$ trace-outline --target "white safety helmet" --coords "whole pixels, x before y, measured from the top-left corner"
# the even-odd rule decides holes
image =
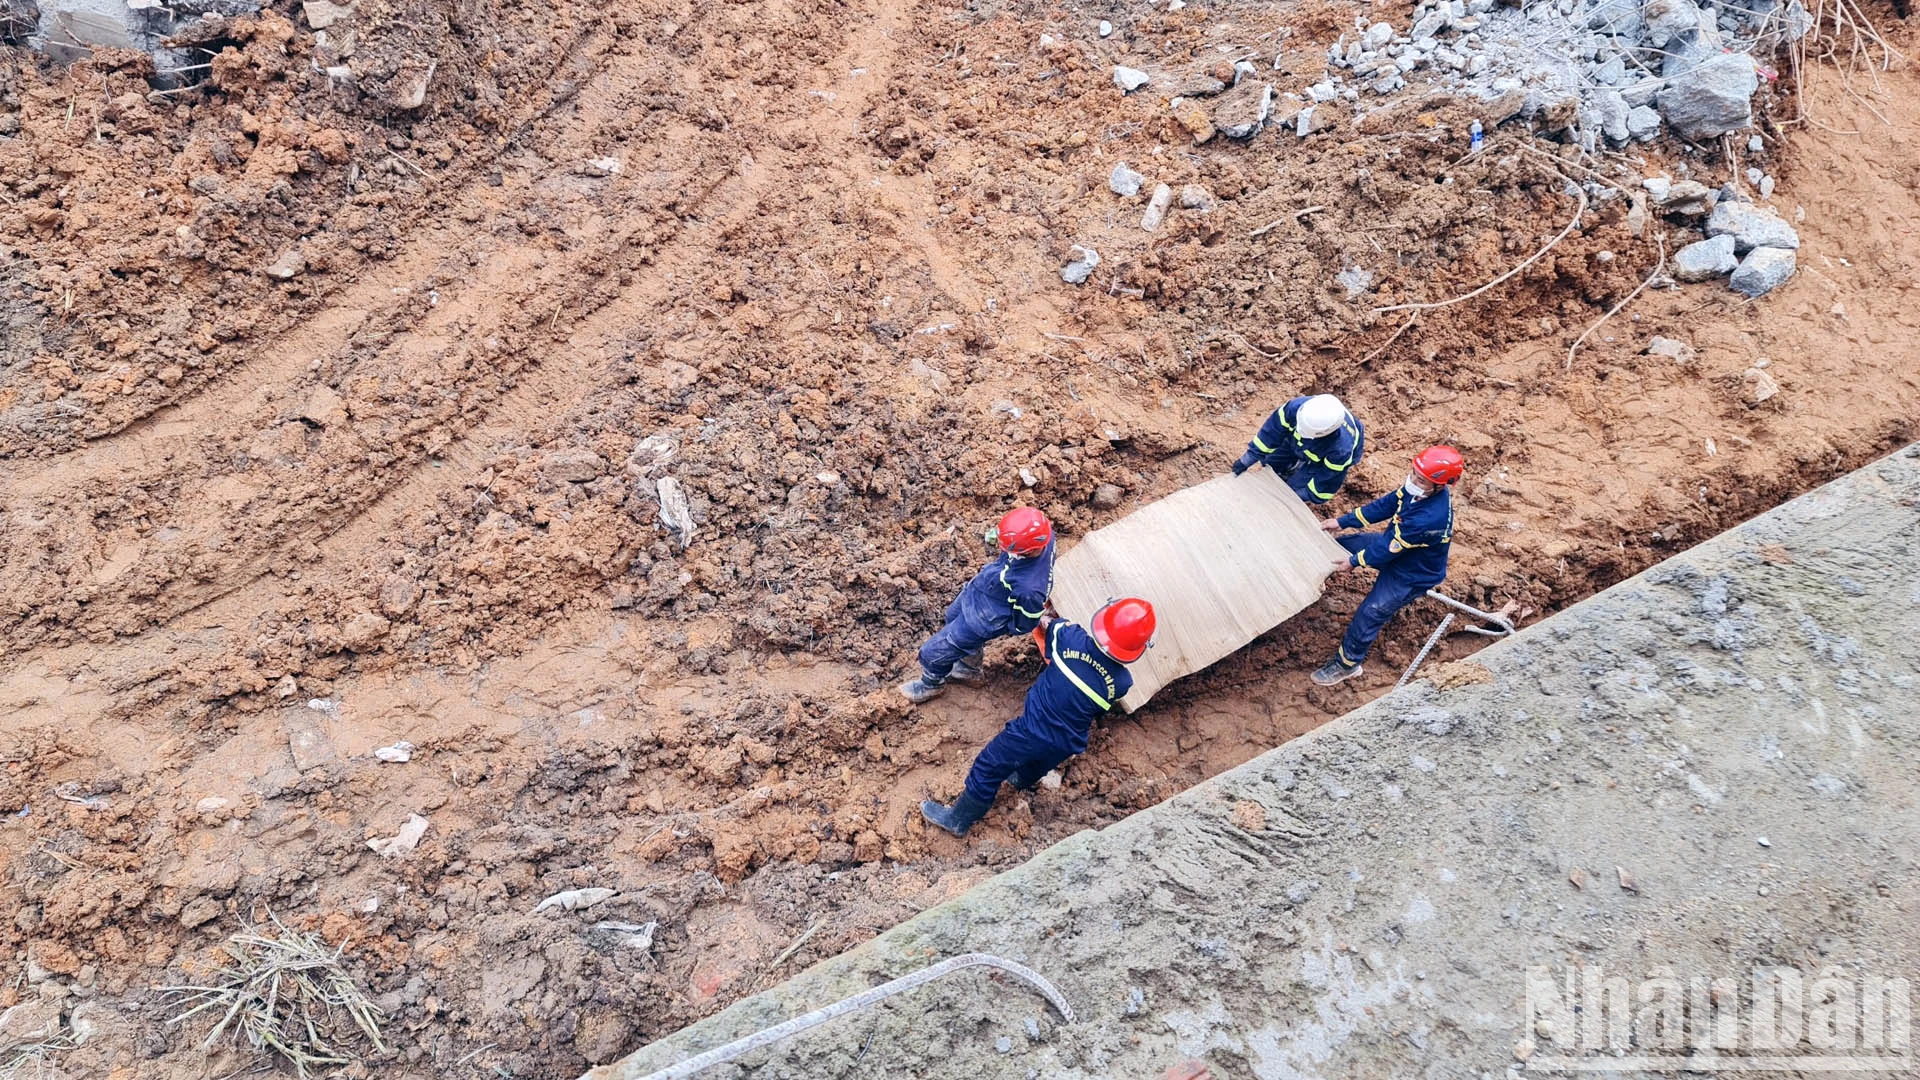
[[[1346,410],[1338,398],[1330,394],[1319,394],[1306,399],[1297,412],[1295,423],[1299,435],[1304,438],[1315,438],[1327,435],[1340,428],[1346,417]]]

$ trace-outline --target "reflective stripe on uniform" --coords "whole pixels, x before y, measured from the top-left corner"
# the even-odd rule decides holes
[[[1056,638],[1052,652],[1058,659],[1056,666],[1059,671],[1104,711],[1111,710],[1111,704],[1074,673],[1066,658],[1060,654],[1057,639],[1060,623],[1056,623],[1053,629],[1053,634]]]
[[[1321,501],[1330,501],[1333,497],[1333,493],[1323,493],[1319,491],[1315,485],[1314,480],[1309,479],[1307,486],[1309,493],[1315,498]]]

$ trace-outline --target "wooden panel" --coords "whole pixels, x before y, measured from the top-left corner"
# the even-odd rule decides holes
[[[1170,681],[1204,668],[1244,646],[1318,599],[1332,560],[1346,554],[1318,525],[1318,517],[1269,469],[1261,467],[1237,477],[1225,475],[1173,494],[1089,535],[1058,558],[1053,595],[1056,611],[1083,626],[1107,599],[1136,595],[1154,604],[1158,627],[1155,647],[1130,666],[1135,682],[1121,707],[1133,712]]]

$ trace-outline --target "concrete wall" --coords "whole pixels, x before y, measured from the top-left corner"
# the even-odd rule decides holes
[[[1216,1077],[1475,1077],[1536,1071],[1556,1058],[1594,1059],[1576,1040],[1598,1008],[1556,1013],[1548,985],[1571,1007],[1566,978],[1621,976],[1633,1010],[1699,978],[1702,998],[1736,1010],[1736,1055],[1751,1047],[1755,965],[1788,965],[1854,992],[1871,976],[1912,976],[1920,956],[1920,811],[1915,807],[1920,748],[1920,452],[1911,447],[1729,532],[1484,651],[1443,690],[1423,680],[1106,831],[1085,833],[852,951],[591,1075],[596,1080],[633,1077],[952,954],[984,950],[1024,962],[1057,982],[1081,1016],[1062,1026],[1033,992],[970,970],[702,1075],[716,1077],[1160,1077],[1186,1059],[1200,1059]],[[1665,1054],[1651,1012],[1622,1052]],[[1537,1018],[1528,1010],[1528,968],[1536,969]],[[1736,980],[1710,995],[1708,977]]]

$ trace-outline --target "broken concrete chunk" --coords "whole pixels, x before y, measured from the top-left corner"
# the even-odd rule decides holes
[[[1062,268],[1061,275],[1065,282],[1076,285],[1082,284],[1089,279],[1093,269],[1099,265],[1100,257],[1096,250],[1075,244],[1069,251],[1070,261]]]
[[[1128,166],[1125,162],[1117,163],[1109,176],[1109,188],[1114,194],[1126,197],[1130,197],[1139,193],[1145,181],[1145,177]]]
[[[1738,265],[1733,239],[1729,236],[1720,236],[1686,245],[1675,254],[1673,259],[1674,277],[1683,282],[1700,282],[1728,273]]]
[[[1214,200],[1212,196],[1204,186],[1197,184],[1187,184],[1182,187],[1179,197],[1181,207],[1185,209],[1196,210],[1204,212],[1212,209],[1214,205]]]
[[[1655,209],[1662,213],[1674,213],[1692,216],[1707,213],[1713,204],[1713,192],[1703,184],[1690,180],[1671,182],[1662,177],[1646,181],[1650,199]]]
[[[1149,82],[1150,76],[1144,71],[1124,66],[1115,66],[1113,73],[1113,82],[1125,93],[1130,93],[1144,86]]]
[[[1796,257],[1794,250],[1778,247],[1757,247],[1751,251],[1734,272],[1729,283],[1733,289],[1749,297],[1758,297],[1785,283],[1795,273]]]
[[[1696,141],[1711,139],[1751,124],[1751,99],[1758,87],[1758,78],[1753,60],[1745,54],[1721,53],[1671,79],[1657,97],[1658,108],[1668,124],[1684,138]]]
[[[354,4],[350,3],[342,4],[334,3],[329,0],[306,0],[302,7],[308,25],[313,29],[325,29],[344,19],[351,17],[354,12]]]
[[[1173,199],[1173,191],[1168,184],[1157,184],[1142,219],[1141,226],[1143,230],[1154,231],[1159,227]]]
[[[1242,83],[1216,103],[1212,116],[1212,124],[1221,134],[1234,139],[1247,139],[1258,133],[1271,115],[1275,90],[1271,84],[1249,82]]]
[[[1626,119],[1629,137],[1640,142],[1650,141],[1658,135],[1662,121],[1659,112],[1651,107],[1643,105],[1629,108]]]
[[[1758,247],[1797,249],[1800,243],[1797,233],[1791,225],[1768,210],[1750,203],[1721,202],[1714,209],[1705,226],[1708,236],[1730,235],[1734,239],[1736,250],[1743,253]]]

